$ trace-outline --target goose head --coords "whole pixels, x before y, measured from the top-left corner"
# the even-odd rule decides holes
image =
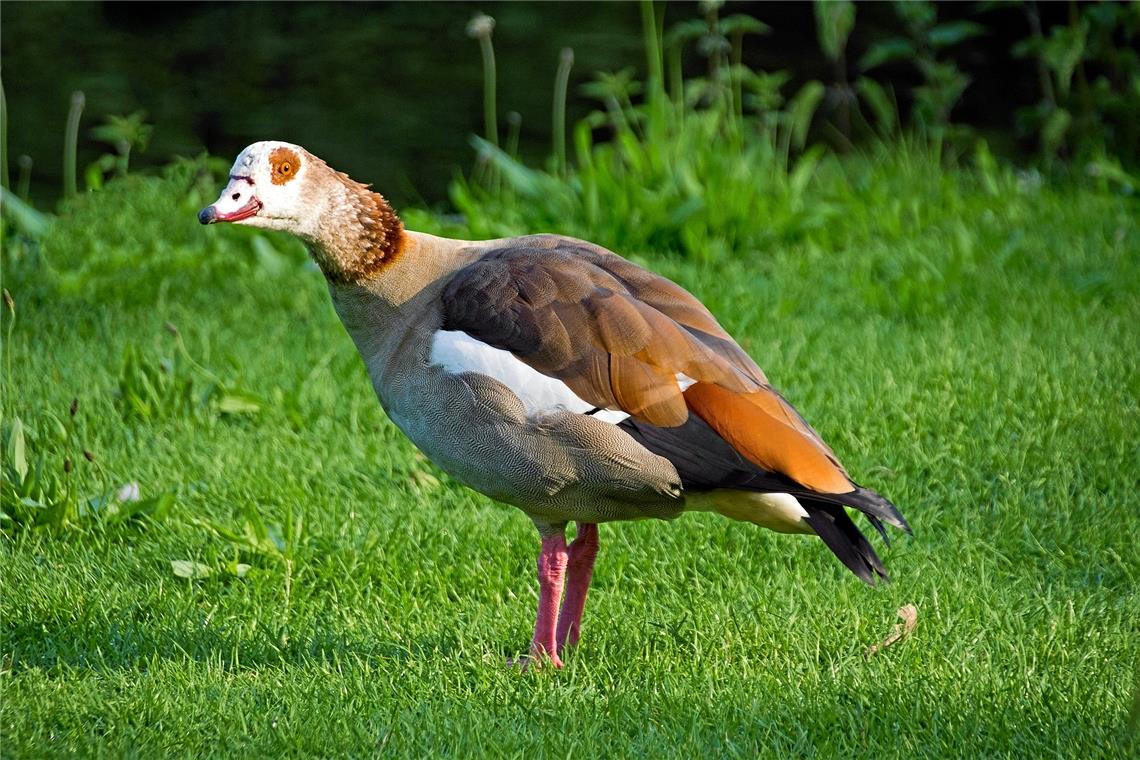
[[[303,239],[327,277],[334,281],[357,281],[374,276],[399,253],[403,238],[403,225],[382,196],[330,167],[323,161],[298,145],[277,141],[261,141],[248,146],[239,155],[230,171],[228,182],[216,201],[199,212],[198,219],[203,225],[225,222],[254,227],[286,231]]]
[[[230,171],[228,183],[216,201],[199,212],[198,219],[203,225],[225,222],[255,227],[288,231],[306,238],[312,238],[327,201],[333,173],[323,162],[298,145],[276,141],[262,141],[251,144],[240,153]]]

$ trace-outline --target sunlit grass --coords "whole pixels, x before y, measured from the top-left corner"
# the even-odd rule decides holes
[[[0,542],[0,729],[5,757],[343,754],[557,756],[1127,756],[1137,748],[1123,727],[1133,698],[1140,614],[1138,497],[1140,264],[1135,202],[1095,192],[1053,188],[1003,170],[943,170],[903,153],[896,160],[831,160],[804,191],[802,214],[827,213],[825,223],[765,238],[766,215],[732,234],[760,242],[702,263],[644,248],[620,250],[680,281],[704,299],[836,450],[857,479],[890,495],[916,529],[883,553],[895,582],[877,591],[858,584],[817,540],[780,536],[706,515],[605,527],[581,645],[563,672],[518,674],[502,663],[525,648],[534,613],[536,536],[525,516],[465,490],[428,464],[384,417],[319,278],[287,240],[194,228],[192,184],[183,175],[114,186],[61,217],[40,250],[4,262],[18,317],[5,349],[13,364],[3,415],[34,426],[77,405],[72,443],[94,456],[73,462],[79,495],[137,481],[143,494],[176,493],[169,515],[115,523],[89,518],[58,530],[14,528]],[[123,414],[124,356],[150,367],[180,355],[179,340],[193,360],[261,403],[242,414],[209,413],[158,397],[160,414]],[[919,608],[916,632],[868,660],[863,651],[889,633],[906,602]],[[535,231],[568,229],[518,203],[512,224]],[[621,244],[619,217],[593,228],[569,227],[604,244]],[[45,457],[61,466],[67,453],[44,434]],[[421,228],[449,230],[422,213],[408,215]]]

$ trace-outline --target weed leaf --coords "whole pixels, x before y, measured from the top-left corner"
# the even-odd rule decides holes
[[[227,390],[218,401],[218,413],[235,415],[244,414],[257,414],[261,409],[261,401],[252,394],[243,391]]]
[[[205,564],[188,560],[171,560],[170,565],[175,576],[188,579],[203,578],[210,576],[213,570]]]

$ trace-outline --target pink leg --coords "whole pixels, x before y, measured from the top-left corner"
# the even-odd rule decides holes
[[[530,648],[531,655],[539,660],[548,659],[554,667],[563,667],[556,650],[555,629],[568,559],[567,545],[564,536],[560,533],[542,539],[541,549],[538,560],[539,600],[534,634]]]
[[[592,575],[595,560],[598,549],[598,532],[596,523],[579,523],[577,536],[568,548],[568,576],[565,597],[558,620],[557,639],[559,651],[577,644],[580,634],[581,620]]]

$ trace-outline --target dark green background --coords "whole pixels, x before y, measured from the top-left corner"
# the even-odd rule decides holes
[[[498,61],[500,126],[505,133],[508,110],[522,114],[522,154],[533,161],[549,154],[552,84],[561,47],[573,47],[576,60],[571,79],[570,120],[583,116],[596,104],[577,91],[594,73],[632,66],[645,75],[640,10],[636,3],[3,3],[0,48],[10,119],[10,153],[34,158],[33,198],[49,207],[59,195],[63,134],[71,91],[83,90],[87,103],[80,140],[79,170],[110,148],[89,138],[88,130],[107,116],[145,109],[156,128],[148,151],[132,158],[138,168],[206,150],[228,158],[252,141],[275,138],[301,143],[336,166],[382,190],[398,203],[442,201],[450,177],[472,164],[469,134],[482,132],[482,76],[478,44],[465,35],[466,22],[479,10],[497,18],[494,40]],[[955,61],[974,78],[953,118],[980,128],[1012,148],[1013,111],[1037,98],[1033,66],[1010,55],[1010,47],[1029,33],[1021,10],[1013,6],[985,10],[973,3],[939,4],[939,20],[971,17],[985,24],[989,33],[956,49]],[[746,41],[746,61],[757,69],[791,71],[794,86],[813,77],[828,82],[834,73],[818,48],[811,3],[730,3],[720,13],[749,13],[771,25],[773,33]],[[860,4],[849,48],[850,74],[871,41],[898,32],[898,20],[888,4]],[[877,68],[875,77],[897,89],[902,107],[918,76],[907,64]],[[669,3],[665,26],[700,17],[697,3]],[[1046,22],[1066,21],[1066,6],[1046,3],[1040,8]],[[698,74],[704,63],[691,49],[685,68]]]

